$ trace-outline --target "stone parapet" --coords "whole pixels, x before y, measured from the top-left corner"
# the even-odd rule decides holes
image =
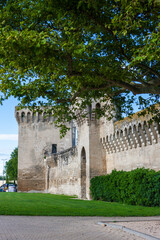
[[[74,157],[77,156],[78,152],[76,147],[72,147],[70,148],[69,148],[63,151],[56,153],[51,153],[46,156],[44,160],[46,163],[47,164],[52,167],[57,167],[61,165],[68,165],[69,163],[69,159],[73,159],[74,161]]]
[[[151,124],[147,123],[146,119],[140,119],[136,117],[137,115],[132,119],[127,118],[121,121],[117,122],[114,123],[114,133],[106,136],[107,137],[101,138],[101,141],[108,154],[110,154],[136,148],[143,147],[150,145],[157,144],[160,140],[160,127],[159,123],[154,122]]]
[[[53,116],[52,111],[51,113],[47,113],[43,110],[40,109],[40,110],[36,112],[32,111],[30,111],[30,110],[26,108],[26,109],[17,110],[17,109],[16,107],[15,116],[18,123],[19,124],[24,124],[28,123],[28,124],[40,122],[53,122],[55,120]]]

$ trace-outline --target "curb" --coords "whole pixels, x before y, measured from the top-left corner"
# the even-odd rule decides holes
[[[113,228],[120,229],[126,232],[133,234],[137,236],[142,237],[148,240],[160,240],[160,239],[147,234],[136,231],[129,228],[127,228],[123,226],[109,223],[102,222],[98,222],[98,224],[104,227],[107,226]]]

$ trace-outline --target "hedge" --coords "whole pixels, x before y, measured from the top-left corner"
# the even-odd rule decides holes
[[[153,170],[141,168],[139,168],[128,172],[124,171],[119,171],[113,170],[111,174],[106,175],[102,176],[98,176],[91,179],[91,184],[90,188],[92,197],[95,200],[101,200],[111,202],[118,202],[130,204],[134,205],[153,206],[160,206],[160,171],[157,172]]]

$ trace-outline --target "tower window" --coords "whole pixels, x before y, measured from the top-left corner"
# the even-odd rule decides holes
[[[77,128],[72,126],[72,147],[75,147],[77,144]]]
[[[52,144],[52,153],[57,153],[57,144]]]

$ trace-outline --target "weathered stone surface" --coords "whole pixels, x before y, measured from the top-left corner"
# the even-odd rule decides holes
[[[36,166],[31,167],[33,168],[22,169],[24,170],[19,169],[18,172],[18,191],[28,191],[33,190],[40,191],[44,191],[45,187],[45,177],[44,179],[45,173],[45,168],[38,165]]]
[[[121,121],[115,122],[115,119],[109,121],[104,117],[98,120],[93,112],[90,111],[86,120],[79,117],[77,121],[71,124],[72,129],[67,134],[64,138],[60,138],[59,130],[54,126],[54,120],[52,116],[45,117],[44,113],[40,114],[34,114],[25,108],[16,112],[16,118],[19,125],[19,145],[18,168],[18,191],[25,191],[35,190],[40,191],[47,191],[52,193],[61,194],[76,195],[83,198],[90,198],[90,179],[95,176],[109,173],[114,169],[127,171],[141,167],[150,168],[156,170],[160,170],[160,162],[159,158],[160,154],[160,125],[155,123],[148,125],[149,116],[139,118],[136,113],[132,119],[126,118]],[[95,101],[90,109],[97,107]],[[57,154],[53,152],[57,149]],[[74,139],[77,134],[77,140]],[[72,145],[76,142],[76,146]]]

